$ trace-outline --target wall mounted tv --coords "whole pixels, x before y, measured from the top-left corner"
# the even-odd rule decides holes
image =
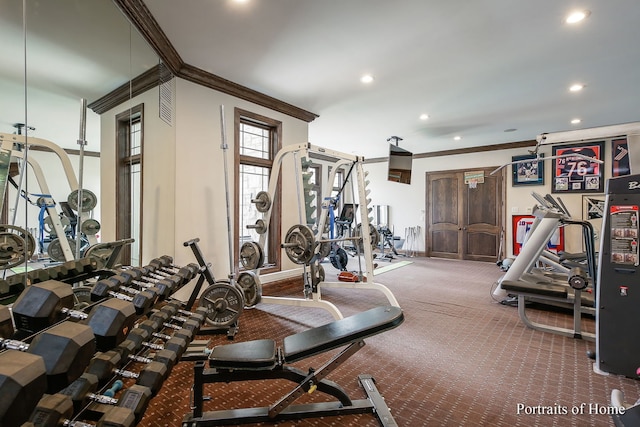
[[[412,160],[412,153],[395,145],[390,144],[389,149],[388,176],[389,181],[407,184],[411,184]]]

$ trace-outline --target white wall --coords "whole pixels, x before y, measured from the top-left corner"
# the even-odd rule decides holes
[[[115,241],[116,209],[116,184],[115,169],[116,155],[115,142],[116,116],[130,108],[142,103],[144,104],[144,125],[143,142],[144,146],[142,204],[143,215],[142,226],[142,264],[146,263],[155,257],[167,254],[172,255],[177,252],[174,237],[176,218],[175,200],[176,196],[176,150],[175,137],[176,129],[159,118],[159,88],[156,87],[132,99],[125,104],[101,114],[101,161],[100,166],[102,174],[101,183],[102,242]]]

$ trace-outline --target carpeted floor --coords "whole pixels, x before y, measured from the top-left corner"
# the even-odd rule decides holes
[[[405,314],[405,322],[394,330],[368,338],[366,346],[327,378],[339,384],[357,400],[365,397],[357,382],[357,374],[372,374],[399,426],[613,426],[610,416],[588,413],[608,404],[611,388],[621,388],[630,401],[640,397],[640,382],[632,379],[595,374],[585,352],[594,347],[592,343],[528,329],[520,322],[516,308],[500,305],[490,295],[492,286],[502,273],[494,264],[440,259],[411,258],[412,263],[376,276],[376,282],[384,284],[392,290]],[[278,305],[261,305],[243,312],[236,341],[273,337],[280,342],[284,336],[332,321],[332,317],[324,310]],[[179,426],[184,414],[189,412],[193,362],[183,362],[176,366],[157,397],[153,399],[139,426]],[[205,391],[212,399],[204,404],[206,410],[269,405],[292,388],[293,383],[280,381],[206,385]],[[324,289],[322,298],[335,303],[345,316],[388,302],[381,292],[368,290]],[[279,426],[307,425],[316,426],[378,426],[372,415],[351,415],[293,422],[281,422]],[[570,315],[548,311],[531,313],[532,320],[569,327],[572,321]],[[301,297],[300,287],[270,285],[265,288],[264,295]],[[327,360],[326,354],[299,362],[299,368],[317,367]],[[526,414],[540,405],[566,414],[536,415]],[[208,336],[213,345],[229,343],[223,335]],[[319,392],[295,403],[313,402],[324,398]],[[584,330],[594,331],[594,320],[586,319]],[[333,272],[327,270],[327,280],[332,280]]]

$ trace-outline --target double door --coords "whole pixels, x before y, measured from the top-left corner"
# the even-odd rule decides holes
[[[503,169],[494,175],[490,174],[496,168],[476,168],[474,172],[484,171],[484,182],[478,182],[475,187],[464,183],[464,171],[427,172],[426,181],[426,256],[446,258],[495,262],[500,259],[502,232],[504,228],[504,211],[503,207],[504,191]]]

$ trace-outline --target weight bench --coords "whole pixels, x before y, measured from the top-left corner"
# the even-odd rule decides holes
[[[526,326],[532,329],[595,342],[595,334],[582,331],[582,313],[595,314],[594,300],[578,289],[573,289],[567,285],[548,283],[538,283],[534,284],[521,281],[513,281],[503,280],[501,286],[507,293],[517,295],[517,304],[519,317]],[[573,309],[573,329],[563,328],[532,321],[526,314],[526,301],[538,301],[546,304]]]
[[[368,310],[327,324],[285,337],[281,348],[277,348],[275,340],[263,339],[229,344],[215,347],[209,357],[209,368],[205,369],[205,361],[197,361],[194,368],[194,379],[192,413],[186,414],[182,423],[182,427],[207,426],[252,423],[360,413],[374,413],[383,426],[397,426],[371,376],[359,375],[358,380],[369,398],[360,400],[351,400],[345,391],[336,383],[326,380],[326,376],[365,345],[364,339],[399,326],[404,320],[402,309],[394,306],[384,306]],[[210,383],[261,380],[266,379],[285,379],[298,384],[294,388],[268,407],[234,409],[203,412],[203,384]],[[311,368],[305,372],[289,364],[341,347],[345,347],[318,369]],[[293,405],[294,400],[306,393],[310,394],[317,390],[338,399],[327,402]]]

